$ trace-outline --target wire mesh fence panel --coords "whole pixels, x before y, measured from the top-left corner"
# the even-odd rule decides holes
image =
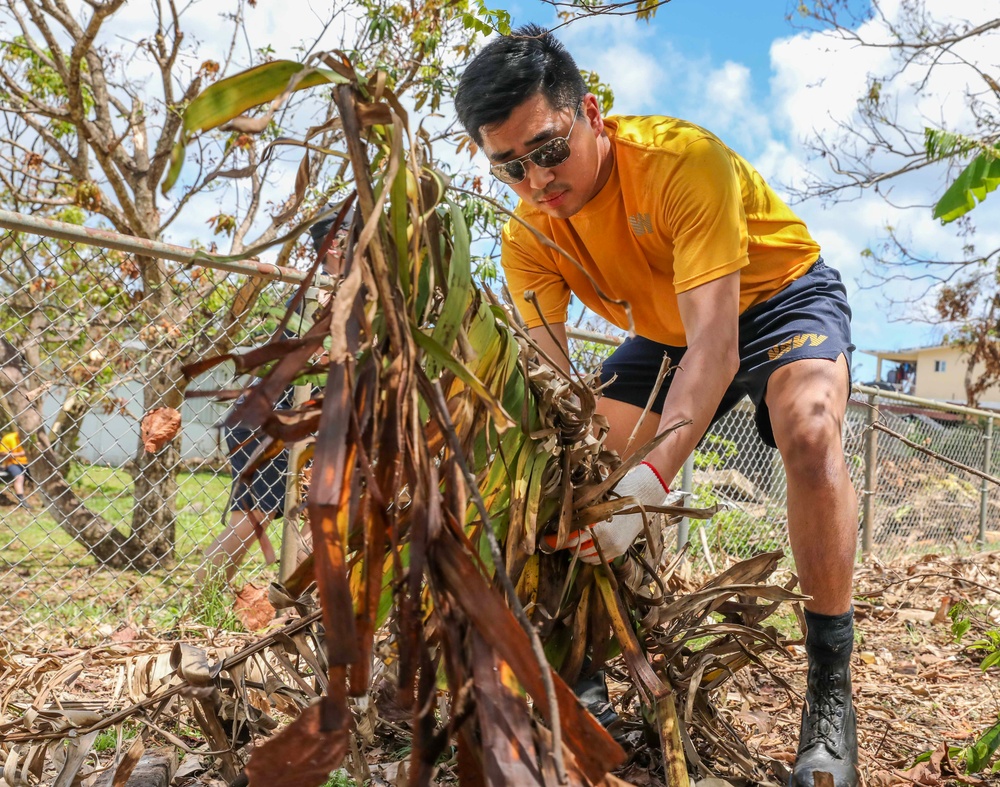
[[[1000,491],[987,482],[985,515],[982,524],[983,482],[979,477],[919,450],[889,434],[877,434],[871,556],[886,561],[934,552],[963,553],[1000,545]],[[710,521],[690,522],[691,555],[704,565],[726,557],[739,559],[763,550],[782,549],[789,555],[786,507],[787,484],[780,455],[761,440],[755,427],[753,406],[746,400],[711,428],[695,453],[692,504],[699,507],[719,504],[720,510]],[[915,444],[959,464],[983,471],[987,420],[971,418],[945,406],[900,406],[886,400],[875,400],[879,423]],[[871,410],[867,396],[854,395],[849,403],[844,426],[844,452],[851,481],[860,502],[866,496],[866,433]],[[996,443],[990,442],[990,466],[997,469],[1000,456]]]
[[[0,490],[0,626],[7,636],[31,641],[85,643],[108,637],[121,627],[145,626],[160,633],[185,625],[234,626],[231,590],[224,584],[230,555],[250,551],[233,584],[253,580],[261,585],[276,576],[255,545],[255,532],[265,532],[279,555],[282,528],[266,521],[284,511],[285,468],[280,460],[266,466],[249,491],[234,487],[232,470],[249,462],[254,446],[251,436],[218,428],[229,406],[199,392],[242,388],[229,364],[189,381],[181,368],[209,356],[259,345],[276,332],[294,286],[241,275],[39,234],[9,232],[0,238],[0,427],[5,441],[23,445],[24,458],[0,452],[4,472]],[[988,421],[942,405],[916,406],[878,398],[879,421],[914,445],[880,432],[873,480],[866,471],[868,396],[854,396],[845,417],[844,448],[851,480],[862,502],[872,479],[871,554],[886,561],[929,552],[976,550],[1000,541],[1000,495],[975,475],[919,451],[919,445],[966,467],[1000,469],[1000,451]],[[693,506],[720,505],[712,520],[690,522],[693,559],[708,565],[776,549],[788,550],[785,473],[778,452],[759,439],[753,405],[744,401],[712,427],[694,454]],[[145,450],[140,431],[141,417],[159,407],[172,407],[182,412],[180,435],[158,450]],[[608,352],[590,338],[573,356],[584,371]]]
[[[121,625],[146,623],[164,631],[183,618],[197,620],[204,593],[191,593],[198,570],[204,568],[206,547],[226,522],[232,482],[225,433],[217,427],[228,407],[208,397],[185,399],[185,392],[238,387],[231,364],[188,382],[181,367],[214,354],[260,343],[277,329],[291,286],[45,237],[9,232],[0,242],[3,355],[0,359],[0,424],[8,441],[22,444],[26,474],[8,469],[0,493],[0,585],[5,601],[2,624],[10,636],[51,639],[54,631],[73,642],[108,634]],[[181,434],[158,451],[146,451],[140,438],[142,415],[158,407],[172,407],[183,413]],[[247,562],[244,579],[262,571],[260,558]]]
[[[693,554],[709,564],[725,557],[741,559],[763,551],[788,550],[785,507],[786,481],[778,452],[764,443],[757,432],[754,407],[745,400],[721,419],[711,428],[695,452],[692,485],[692,504],[697,507],[719,506],[719,512],[709,521],[692,521],[689,534]]]
[[[890,560],[903,555],[948,552],[959,553],[982,549],[984,545],[979,544],[983,489],[982,479],[931,456],[891,435],[878,433],[874,515],[872,525],[872,554],[878,558]],[[984,469],[985,419],[973,419],[944,411],[928,411],[881,402],[879,406],[880,422],[915,445],[934,452],[956,463],[979,470]],[[984,526],[987,543],[997,541],[1000,513],[990,497],[1000,501],[1000,494],[988,484]]]

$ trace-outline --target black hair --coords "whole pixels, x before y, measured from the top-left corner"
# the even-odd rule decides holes
[[[329,234],[337,218],[336,214],[319,221],[309,227],[309,232],[312,239],[313,250],[318,254],[321,249],[326,238]],[[338,229],[349,229],[354,217],[354,205],[351,205],[346,212]],[[332,210],[338,210],[341,205],[328,204],[319,212],[324,212]]]
[[[514,29],[511,35],[496,39],[487,44],[467,66],[460,79],[454,101],[459,120],[476,144],[482,145],[481,127],[506,121],[517,106],[538,93],[544,95],[552,109],[578,108],[587,91],[585,83],[572,56],[552,34],[534,23]]]

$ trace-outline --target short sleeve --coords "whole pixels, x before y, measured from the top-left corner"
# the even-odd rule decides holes
[[[666,219],[674,240],[674,289],[678,294],[736,271],[749,264],[747,223],[743,203],[739,177],[735,169],[734,158],[722,144],[708,137],[701,137],[686,147],[668,182],[665,201]]]
[[[528,328],[541,327],[544,323],[557,324],[566,322],[571,293],[567,282],[552,261],[552,255],[531,235],[531,231],[512,219],[504,226],[502,234],[501,262],[515,307]],[[524,293],[534,291],[539,308],[524,298]]]

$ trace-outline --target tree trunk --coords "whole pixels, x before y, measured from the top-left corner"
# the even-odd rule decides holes
[[[40,408],[29,394],[28,380],[16,358],[0,367],[0,387],[5,403],[22,437],[22,442],[29,461],[29,466],[50,514],[61,528],[82,545],[102,564],[116,568],[128,567],[129,562],[125,536],[101,517],[89,510],[74,492],[65,479],[65,472],[69,465],[47,436]]]
[[[79,435],[84,418],[90,409],[89,393],[77,390],[70,393],[62,405],[53,423],[50,435],[50,440],[59,466],[68,468],[69,464],[76,455],[79,445]]]
[[[140,439],[133,465],[133,484],[134,502],[130,540],[134,542],[134,548],[144,567],[165,566],[172,564],[174,557],[176,522],[177,472],[179,467],[181,435],[179,435],[155,453],[146,452]],[[170,407],[179,411],[183,402],[186,383],[181,371],[182,363],[174,354],[163,353],[151,355],[148,359],[148,376],[144,391],[144,413],[160,407]]]
[[[147,452],[140,439],[132,468],[134,501],[130,542],[142,567],[168,566],[173,563],[176,527],[177,474],[179,466],[181,435],[154,453]],[[187,383],[182,371],[181,330],[177,318],[182,309],[173,300],[173,293],[163,261],[155,258],[138,258],[145,291],[143,303],[146,325],[140,335],[147,346],[145,382],[143,396],[144,414],[162,406],[181,410]]]
[[[154,455],[139,453],[136,462],[135,500],[132,531],[128,536],[85,506],[65,478],[75,451],[69,445],[88,406],[84,397],[72,396],[62,408],[51,436],[46,430],[40,407],[31,393],[30,379],[22,367],[23,360],[8,342],[2,342],[5,350],[0,356],[0,394],[21,436],[31,472],[49,514],[63,530],[84,547],[100,564],[112,568],[145,571],[170,562],[173,557],[175,523],[176,473],[179,438]],[[184,396],[180,360],[165,353],[165,362],[146,388],[146,402],[172,402],[177,408]]]
[[[982,384],[982,380],[976,380],[974,376],[974,370],[977,363],[979,362],[981,353],[978,344],[982,341],[981,337],[977,345],[969,355],[964,376],[964,382],[966,397],[966,406],[973,408],[977,408],[979,398],[985,388]]]

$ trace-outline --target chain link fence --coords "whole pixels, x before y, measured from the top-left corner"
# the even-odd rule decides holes
[[[992,439],[992,420],[998,415],[856,386],[847,410],[844,433],[844,449],[850,475],[859,500],[859,544],[862,555],[887,562],[933,553],[964,553],[1000,547],[1000,490],[972,470],[988,475],[1000,457]],[[690,489],[694,506],[720,505],[721,510],[709,522],[690,522],[689,537],[694,558],[710,566],[725,557],[744,558],[763,550],[782,549],[789,553],[785,508],[786,480],[778,452],[765,445],[756,434],[753,405],[745,401],[714,426],[694,455]],[[872,428],[874,423],[890,431]]]
[[[208,397],[184,397],[184,393],[242,387],[225,366],[188,382],[180,372],[183,365],[217,353],[255,346],[274,334],[299,272],[253,263],[223,265],[226,271],[191,263],[193,251],[0,212],[0,296],[3,300],[0,372],[0,426],[4,435],[17,430],[27,457],[26,507],[20,505],[9,473],[0,484],[0,625],[9,637],[46,642],[91,643],[125,627],[165,633],[198,624],[210,627],[226,624],[232,600],[223,584],[214,597],[212,573],[205,574],[209,545],[228,523],[232,482],[228,445],[219,425],[228,407]],[[986,480],[920,452],[922,447],[988,474],[995,462],[991,415],[867,390],[852,397],[845,433],[845,452],[864,515],[864,544],[871,556],[888,561],[910,554],[981,549],[1000,540],[1000,516]],[[691,541],[692,556],[708,564],[787,546],[784,475],[779,456],[757,438],[752,406],[745,402],[716,424],[689,462],[683,482],[695,505],[719,504],[721,510],[711,521],[685,523],[679,536]],[[183,427],[179,438],[154,454],[142,449],[141,416],[162,405],[181,410]],[[264,585],[277,574],[254,545],[233,583]],[[879,422],[911,443],[870,429],[875,405]],[[272,524],[267,532],[280,554],[283,530]],[[581,339],[589,344],[601,338],[590,333]]]
[[[0,221],[0,287],[2,338],[0,361],[0,429],[11,444],[15,433],[23,447],[26,475],[21,477],[14,457],[0,453],[0,464],[7,464],[0,488],[0,592],[4,596],[0,625],[10,636],[78,642],[109,635],[123,625],[169,631],[183,621],[220,622],[232,599],[213,608],[203,582],[193,594],[196,578],[204,580],[206,548],[227,523],[232,483],[225,432],[217,427],[229,407],[197,392],[243,387],[229,363],[189,382],[181,367],[209,356],[259,345],[275,333],[294,285],[275,279],[302,278],[300,273],[250,263],[246,268],[270,270],[271,276],[253,276],[189,264],[194,251],[51,223],[52,233],[37,220],[5,214]],[[143,449],[139,423],[146,413],[162,406],[181,411],[183,427],[179,437],[155,453]],[[270,577],[255,547],[238,580],[264,583]],[[279,547],[282,533],[271,532]]]

